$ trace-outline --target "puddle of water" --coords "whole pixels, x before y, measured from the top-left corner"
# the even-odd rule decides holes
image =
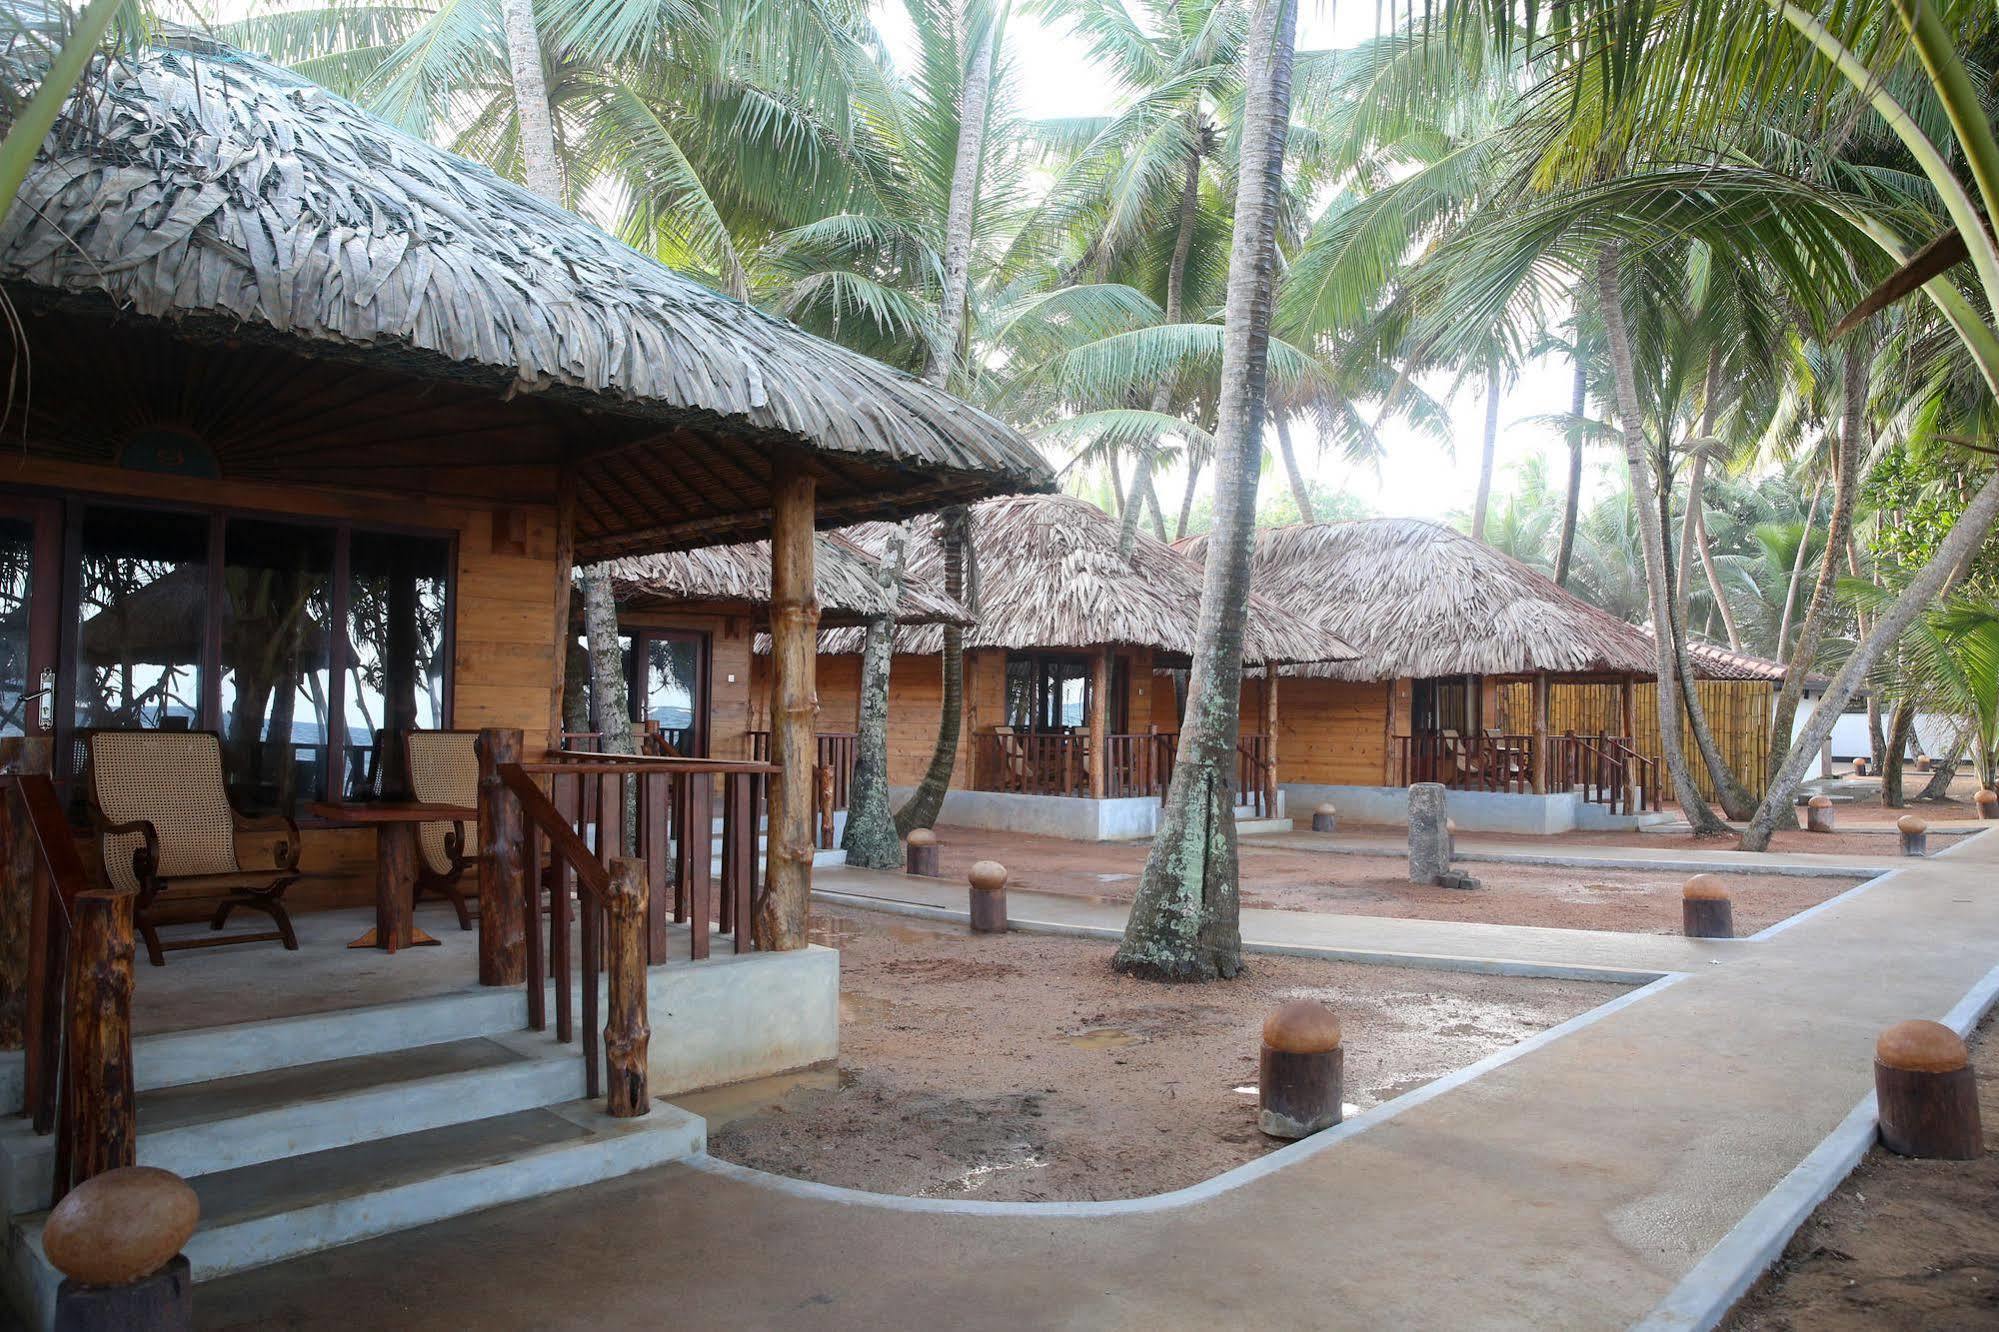
[[[892,923],[869,921],[837,914],[815,912],[808,923],[809,942],[840,949],[853,940],[872,936],[907,943],[925,943],[944,938],[957,938],[963,931],[901,922]]]
[[[1130,873],[1100,873],[1094,876],[1099,883],[1114,883],[1127,882],[1136,879],[1137,875]]]
[[[674,1105],[703,1117],[711,1133],[734,1121],[773,1112],[798,1094],[845,1089],[858,1080],[859,1070],[823,1065],[806,1069],[729,1084],[670,1097]]]
[[[841,993],[839,1000],[839,1017],[843,1025],[866,1018],[872,1019],[886,1017],[896,1007],[892,1001],[882,997],[855,993]]]
[[[1145,1037],[1128,1029],[1106,1028],[1087,1028],[1064,1037],[1065,1042],[1079,1048],[1096,1050],[1123,1048],[1143,1043]]]
[[[1006,1148],[1000,1156],[979,1161],[961,1171],[951,1179],[923,1190],[919,1195],[924,1197],[975,1192],[997,1175],[1016,1170],[1046,1168],[1049,1161],[1028,1144],[1022,1143]]]

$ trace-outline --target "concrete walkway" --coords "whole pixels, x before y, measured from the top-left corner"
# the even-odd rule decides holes
[[[1747,852],[1735,849],[1691,850],[1681,847],[1578,846],[1566,851],[1544,851],[1512,843],[1483,842],[1475,836],[1459,835],[1453,855],[1455,860],[1602,869],[1635,868],[1697,872],[1735,870],[1759,874],[1807,877],[1866,878],[1907,863],[1897,852],[1892,836],[1885,837],[1880,852],[1852,855],[1786,852]],[[1407,837],[1294,832],[1243,837],[1243,846],[1363,856],[1407,856]]]
[[[1382,1326],[1623,1328],[1642,1318],[1870,1091],[1872,1042],[1882,1026],[1907,1017],[1942,1017],[1999,962],[1999,839],[1980,838],[1846,895],[1726,964],[1658,983],[1459,1076],[1396,1100],[1338,1129],[1178,1194],[1126,1204],[1008,1205],[875,1198],[759,1176],[727,1166],[674,1167],[237,1277],[196,1292],[204,1328],[246,1327],[570,1327],[1272,1327]]]
[[[1252,951],[1517,975],[1644,983],[1671,972],[1691,970],[1744,956],[1747,941],[1703,941],[1674,936],[1246,908],[1240,914],[1244,947]],[[815,897],[825,902],[958,920],[968,919],[967,887],[959,882],[852,868],[815,874]],[[1113,939],[1121,937],[1130,906],[1125,900],[1063,894],[1008,890],[1009,922],[1022,930]]]

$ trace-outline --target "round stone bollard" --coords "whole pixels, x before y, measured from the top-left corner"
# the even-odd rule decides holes
[[[1832,802],[1829,797],[1820,794],[1812,796],[1807,805],[1807,830],[1816,833],[1830,833],[1834,831],[1835,817]]]
[[[1687,880],[1683,888],[1683,932],[1687,937],[1731,939],[1735,937],[1732,915],[1732,900],[1724,881],[1714,874],[1698,874]]]
[[[1312,814],[1311,828],[1314,833],[1336,833],[1337,814],[1336,807],[1330,802],[1325,802],[1318,805]]]
[[[919,828],[911,831],[906,839],[905,874],[929,877],[940,877],[939,849],[936,834],[931,829]]]
[[[57,1292],[53,1326],[60,1332],[110,1332],[114,1329],[144,1328],[151,1332],[176,1332],[194,1327],[190,1262],[179,1252],[199,1223],[200,1205],[192,1188],[173,1172],[151,1167],[123,1167],[99,1174],[72,1189],[50,1213],[43,1232],[43,1249],[50,1263],[66,1275]]]
[[[1855,777],[1864,777],[1868,775],[1872,760],[1866,757],[1858,757],[1853,760],[1852,771]]]
[[[1927,823],[1916,815],[1905,815],[1898,819],[1896,826],[1900,835],[1902,852],[1905,856],[1922,857],[1927,854]]]
[[[1343,1054],[1341,1026],[1335,1014],[1322,1004],[1308,1000],[1293,1000],[1282,1005],[1267,1018],[1263,1026],[1259,1068],[1259,1129],[1266,1135],[1288,1139],[1303,1138],[1341,1122],[1343,1111]]]
[[[1883,1031],[1877,1041],[1874,1068],[1881,1142],[1890,1150],[1905,1156],[1955,1160],[1977,1160],[1985,1154],[1976,1083],[1964,1042],[1951,1029],[1933,1021],[1918,1020],[1901,1022]]]
[[[970,899],[969,907],[971,928],[979,933],[1004,933],[1008,930],[1006,888],[1009,875],[1004,865],[996,861],[982,860],[975,863],[969,871]]]
[[[1919,773],[1928,773],[1932,771],[1934,766],[1932,758],[1926,754],[1919,754],[1914,763],[1915,771]]]
[[[1989,788],[1981,788],[1975,794],[1974,799],[1979,819],[1990,820],[1999,817],[1999,793]]]

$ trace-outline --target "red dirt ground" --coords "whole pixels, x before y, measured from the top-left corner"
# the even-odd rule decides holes
[[[815,1181],[905,1195],[1036,1201],[1135,1197],[1193,1184],[1285,1144],[1257,1132],[1255,1090],[1261,1023],[1272,1009],[1292,998],[1314,998],[1334,1008],[1343,1026],[1344,1098],[1355,1114],[1625,993],[1622,986],[1356,965],[1302,958],[1253,956],[1235,980],[1172,987],[1112,973],[1109,942],[1019,934],[975,936],[962,927],[845,909],[815,909],[813,938],[841,949],[841,1069],[676,1099],[710,1118],[710,1152],[738,1163]]]
[[[1910,1160],[1876,1148],[1800,1229],[1771,1273],[1747,1296],[1723,1326],[1731,1332],[1873,1332],[1877,1329],[1958,1329],[1999,1327],[1999,1042],[1988,1017],[1973,1047],[1987,1148],[1983,1159],[1967,1162]]]
[[[1640,933],[1677,933],[1681,928],[1681,891],[1688,876],[1684,871],[1598,870],[1467,862],[1460,865],[1484,885],[1472,892],[1409,884],[1406,859],[1392,856],[1356,856],[1245,843],[1241,850],[1243,904],[1247,907],[1438,920],[1594,929]],[[1013,888],[1130,901],[1149,848],[1137,843],[1088,843],[948,827],[939,830],[942,873],[960,881],[975,860],[992,859],[1007,865]],[[1851,887],[1858,880],[1730,874],[1738,935],[1750,934]]]
[[[1477,833],[1460,835],[1478,842],[1559,853],[1566,849],[1586,847],[1638,847],[1660,850],[1734,850],[1738,844],[1735,838],[1697,839],[1684,832],[1576,832],[1549,836]],[[1772,852],[1894,857],[1899,854],[1899,836],[1891,821],[1876,829],[1865,829],[1843,806],[1839,811],[1838,830],[1832,833],[1811,833],[1800,830],[1780,830],[1772,836]],[[1954,844],[1976,827],[1940,827],[1941,820],[1928,819],[1932,824],[1927,843],[1932,854]],[[1392,831],[1385,827],[1365,829],[1368,834],[1381,835]]]

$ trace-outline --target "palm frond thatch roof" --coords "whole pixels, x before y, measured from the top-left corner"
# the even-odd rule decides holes
[[[553,442],[537,457],[523,445],[507,464],[562,462],[578,470],[578,552],[584,558],[701,545],[767,532],[773,461],[786,448],[817,474],[822,525],[899,516],[990,494],[1050,488],[1053,480],[1038,452],[1012,428],[935,387],[699,286],[514,183],[381,122],[316,83],[201,36],[166,27],[155,45],[115,60],[86,96],[73,100],[0,229],[0,283],[31,319],[44,312],[228,350],[240,373],[269,348],[420,388],[475,390],[513,423],[534,425]],[[25,96],[42,72],[33,47],[0,40],[0,78],[10,96]],[[283,377],[285,369],[231,374],[211,372],[239,397]],[[34,0],[6,0],[16,32],[47,26]],[[419,441],[438,455],[451,447],[449,430]],[[297,415],[298,389],[267,416]],[[350,377],[350,401],[372,380]]]
[[[1141,532],[1129,558],[1119,555],[1120,520],[1083,500],[1064,495],[1027,495],[988,500],[971,507],[976,597],[969,597],[978,620],[965,636],[966,648],[1078,649],[1109,645],[1144,647],[1179,658],[1191,655],[1196,639],[1202,583],[1201,571],[1167,545]],[[1354,650],[1311,616],[1295,616],[1253,596],[1245,632],[1245,662],[1310,662],[1347,657]],[[941,584],[944,552],[929,525],[921,525],[908,551],[908,571],[917,579]],[[942,629],[934,626],[901,630],[896,641],[897,652],[927,654],[942,650]],[[820,651],[836,654],[859,653],[863,636],[856,630],[823,633]],[[874,523],[846,530],[859,546],[877,552],[886,548],[888,527]]]
[[[1510,675],[1536,672],[1654,674],[1654,650],[1648,634],[1574,596],[1521,562],[1446,526],[1425,520],[1385,518],[1258,529],[1253,558],[1253,580],[1257,593],[1297,614],[1315,616],[1359,650],[1355,659],[1295,668],[1285,673],[1361,681],[1464,675]],[[1206,538],[1193,538],[1182,546],[1196,562],[1205,559]]]
[[[771,597],[771,549],[768,541],[761,541],[678,552],[621,558],[605,564],[621,609],[663,609],[686,603],[743,604],[763,617]],[[898,624],[973,624],[974,618],[966,608],[937,589],[912,578],[904,578],[898,603],[892,605],[878,578],[879,560],[840,533],[821,533],[816,539],[814,569],[815,593],[825,626],[858,625],[892,612]]]

